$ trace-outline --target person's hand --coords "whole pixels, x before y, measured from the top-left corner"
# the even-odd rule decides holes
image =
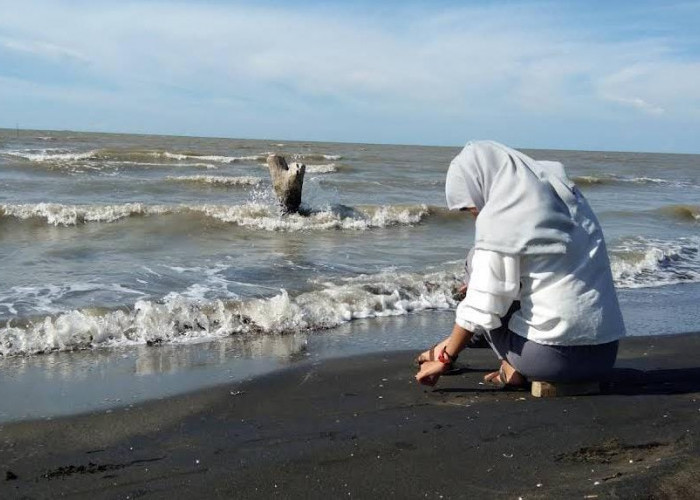
[[[437,361],[440,354],[446,347],[450,338],[448,337],[434,346],[418,355],[414,360],[416,364],[421,365],[426,362],[431,361]],[[453,356],[453,362],[457,357],[458,356]]]
[[[449,366],[439,361],[425,361],[420,365],[420,369],[415,377],[418,383],[430,386],[434,386],[438,381],[440,376],[447,371],[448,367]]]
[[[422,365],[424,362],[437,360],[438,357],[447,343],[447,338],[429,349],[420,354],[415,360],[418,365]]]
[[[419,354],[415,361],[419,366],[426,362],[431,361],[436,359],[435,346]]]

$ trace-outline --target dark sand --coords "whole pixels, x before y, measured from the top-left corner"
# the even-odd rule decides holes
[[[539,400],[524,392],[504,392],[479,384],[484,372],[497,366],[490,350],[472,350],[461,356],[468,369],[443,379],[435,390],[418,386],[413,380],[412,352],[394,352],[304,364],[244,383],[222,386],[126,409],[45,421],[11,423],[0,427],[0,498],[45,498],[63,496],[99,498],[338,498],[342,497],[461,498],[700,498],[700,449],[697,434],[700,427],[700,334],[625,339],[610,386],[606,394]]]

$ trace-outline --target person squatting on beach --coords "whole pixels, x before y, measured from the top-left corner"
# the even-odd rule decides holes
[[[435,385],[476,333],[484,336],[501,361],[499,371],[487,374],[484,381],[504,386],[523,386],[530,380],[565,382],[596,380],[606,376],[615,364],[619,339],[625,335],[625,328],[615,290],[608,256],[600,224],[586,200],[558,162],[535,161],[522,153],[492,141],[469,142],[450,164],[446,179],[446,196],[448,209],[468,211],[476,217],[475,244],[466,296],[457,307],[455,324],[450,336],[417,357],[420,368],[415,380],[426,385]]]

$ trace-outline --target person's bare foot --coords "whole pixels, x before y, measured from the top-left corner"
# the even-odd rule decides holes
[[[506,361],[502,361],[501,367],[499,371],[488,373],[484,378],[484,382],[495,385],[514,387],[523,387],[527,382],[526,378],[518,372],[508,363]]]

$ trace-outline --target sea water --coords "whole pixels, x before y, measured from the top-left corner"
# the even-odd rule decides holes
[[[464,255],[473,241],[474,224],[469,215],[444,209],[444,178],[448,164],[461,148],[151,136],[61,132],[0,130],[0,375],[0,419],[54,414],[61,405],[41,396],[17,410],[27,384],[34,384],[36,395],[50,394],[58,380],[68,402],[89,386],[91,395],[78,409],[88,409],[109,390],[127,396],[138,379],[141,399],[224,381],[228,370],[239,378],[277,367],[279,360],[397,348],[418,348],[430,342],[412,322],[438,314],[447,325],[456,302],[453,296],[462,279]],[[700,293],[700,155],[526,150],[535,159],[562,161],[599,216],[607,239],[615,281],[630,335],[641,335],[700,330],[697,306]],[[265,161],[270,152],[307,165],[303,197],[305,215],[282,215],[273,194]],[[152,385],[139,374],[184,373],[169,386],[162,378]],[[92,384],[79,376],[97,368],[109,373]],[[402,334],[383,334],[383,325],[395,325]],[[198,377],[197,367],[209,366],[206,376]],[[390,318],[410,318],[402,326]]]

